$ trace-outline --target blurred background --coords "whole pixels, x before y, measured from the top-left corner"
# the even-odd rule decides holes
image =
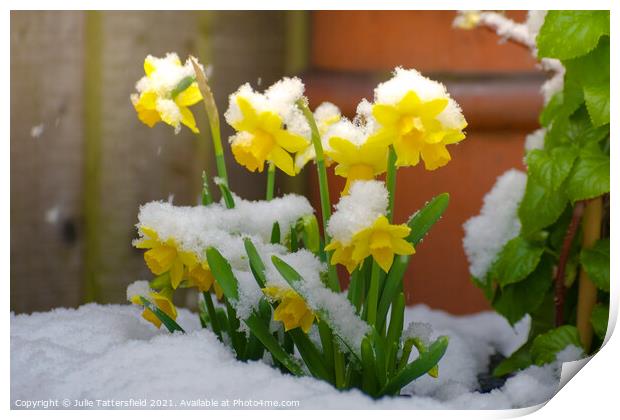
[[[459,315],[489,308],[481,293],[470,281],[467,262],[462,248],[463,222],[478,213],[484,196],[499,175],[511,167],[522,168],[524,136],[538,126],[537,117],[543,102],[538,90],[545,78],[528,51],[511,43],[502,44],[496,35],[481,29],[466,31],[452,28],[453,11],[338,11],[132,12],[12,11],[11,16],[11,169],[11,280],[11,310],[18,312],[44,311],[59,306],[74,307],[88,301],[124,303],[127,283],[151,277],[138,250],[131,247],[139,205],[152,200],[170,200],[179,205],[197,204],[202,169],[215,174],[206,120],[199,105],[195,108],[201,135],[195,136],[185,128],[176,137],[171,127],[162,124],[150,129],[138,121],[128,96],[143,73],[143,57],[176,51],[182,59],[191,53],[214,68],[210,82],[221,112],[226,109],[228,95],[245,81],[262,90],[284,75],[301,75],[313,108],[325,100],[336,103],[349,118],[362,98],[372,99],[373,87],[387,78],[395,66],[412,67],[443,83],[461,106],[469,123],[466,140],[450,149],[453,159],[449,165],[431,173],[419,167],[399,170],[396,220],[402,222],[434,195],[446,191],[451,194],[450,207],[419,248],[407,275],[406,293],[409,304],[421,302]],[[228,153],[231,189],[247,199],[263,198],[266,174],[252,174],[235,163]],[[315,168],[309,165],[296,179],[278,173],[278,193],[299,192],[318,202]],[[344,182],[332,175],[330,181],[334,201]],[[513,19],[524,20],[526,12],[508,12]],[[223,123],[223,138],[232,131]]]

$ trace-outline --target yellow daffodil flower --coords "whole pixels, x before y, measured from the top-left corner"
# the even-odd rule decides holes
[[[350,274],[354,271],[358,264],[359,263],[352,258],[353,249],[353,245],[344,246],[338,241],[333,240],[325,247],[325,251],[334,251],[331,258],[331,264],[334,265],[340,264],[346,267],[347,270]]]
[[[299,327],[306,333],[308,333],[316,317],[316,315],[308,306],[303,298],[293,290],[275,286],[269,286],[261,290],[271,299],[280,302],[274,312],[273,319],[283,323],[286,331]]]
[[[412,255],[415,251],[413,245],[404,239],[409,235],[411,229],[405,225],[396,225],[390,224],[387,218],[383,214],[375,220],[372,226],[363,229],[354,235],[349,246],[352,250],[347,250],[341,245],[330,245],[325,248],[340,249],[345,254],[351,252],[349,265],[354,268],[363,262],[365,258],[371,255],[381,268],[387,273],[391,267],[395,254],[400,255]],[[347,262],[348,257],[338,257],[337,262],[339,258]],[[333,258],[331,263],[334,264]]]
[[[437,117],[449,104],[449,99],[442,97],[423,102],[414,91],[409,91],[396,104],[377,103],[373,105],[372,114],[381,127],[368,141],[382,143],[386,141],[392,141],[397,157],[396,166],[414,166],[418,164],[421,156],[427,170],[434,170],[447,164],[451,158],[446,146],[460,141],[466,137],[462,131],[466,125],[465,119],[455,127],[445,127]]]
[[[144,66],[145,76],[137,83],[136,87],[139,93],[131,95],[131,100],[140,120],[150,127],[161,121],[175,128],[175,133],[179,131],[181,123],[195,133],[199,132],[195,119],[189,107],[200,101],[202,96],[193,76],[193,71],[189,62],[183,65],[176,54],[169,54],[164,58],[157,58],[150,55],[145,59]]]
[[[277,113],[269,111],[258,112],[252,105],[249,100],[241,96],[237,96],[236,101],[242,116],[240,120],[231,122],[232,127],[239,133],[231,138],[231,148],[236,161],[251,171],[263,171],[265,161],[273,162],[275,166],[291,176],[296,174],[293,158],[289,153],[294,153],[304,150],[310,142],[302,136],[287,131],[283,125],[282,119]]]
[[[176,242],[172,239],[161,241],[156,231],[149,227],[141,226],[140,229],[144,237],[135,243],[136,248],[149,250],[144,253],[144,259],[151,272],[158,276],[163,274],[169,272],[171,285],[175,290],[183,279],[185,266],[192,267],[196,264],[196,258],[191,252],[179,251]]]
[[[224,293],[221,286],[217,283],[207,263],[205,262],[197,262],[192,268],[188,268],[187,278],[189,287],[196,287],[203,292],[208,292],[212,287],[217,297],[220,301]]]
[[[326,154],[337,164],[335,168],[335,174],[342,177],[346,178],[346,183],[341,195],[347,195],[352,183],[359,180],[371,180],[386,171],[388,150],[386,142],[377,141],[371,142],[367,141],[361,144],[357,144],[345,138],[334,136],[329,139],[330,149]]]
[[[172,319],[176,320],[177,316],[177,312],[176,308],[172,302],[172,289],[164,289],[160,292],[152,291],[146,296],[142,296],[146,299],[149,300],[162,311]],[[161,322],[157,316],[149,309],[145,308],[142,314],[143,318],[150,322],[158,328],[161,326]],[[131,298],[131,302],[137,305],[143,306],[139,295],[136,295]]]

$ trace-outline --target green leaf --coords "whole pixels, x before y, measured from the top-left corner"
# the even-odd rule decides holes
[[[492,280],[487,274],[485,277],[481,279],[471,275],[471,280],[477,287],[481,289],[486,299],[490,301],[494,298],[495,291]]]
[[[250,330],[272,355],[274,359],[278,360],[284,366],[292,373],[297,376],[305,376],[304,371],[296,360],[283,349],[275,338],[271,334],[267,323],[254,313],[244,321]]]
[[[224,199],[226,207],[230,209],[235,207],[235,204],[234,199],[230,190],[227,184],[222,180],[220,180],[217,184],[220,190],[221,194]]]
[[[244,238],[244,246],[249,259],[249,264],[254,277],[258,284],[261,289],[266,287],[267,280],[265,273],[265,267],[263,262],[257,250],[253,244],[250,238]]]
[[[552,276],[553,264],[550,258],[543,258],[537,268],[523,280],[517,283],[507,285],[499,290],[493,301],[493,308],[507,319],[512,326],[527,314],[530,314],[537,310],[542,303],[546,292],[550,287],[552,283]]]
[[[275,244],[279,244],[281,239],[281,235],[280,226],[278,222],[277,221],[273,223],[271,234],[270,243]]]
[[[549,11],[537,36],[538,58],[548,57],[562,59],[567,59],[584,55],[596,47],[600,37],[610,33],[610,24],[609,11],[577,11],[566,10],[562,11]]]
[[[555,361],[557,353],[563,350],[569,345],[573,345],[577,347],[581,347],[581,345],[576,327],[569,325],[565,325],[540,335],[535,338],[532,345],[531,352],[532,358],[535,364],[542,365]]]
[[[594,127],[598,127],[610,123],[610,92],[609,85],[605,86],[601,85],[590,85],[584,86],[583,90],[587,109]]]
[[[590,320],[593,327],[595,333],[600,339],[604,339],[607,331],[609,316],[609,306],[606,304],[597,304],[593,309]]]
[[[214,277],[222,289],[227,299],[234,301],[238,301],[238,286],[237,281],[228,262],[216,248],[208,247],[206,251],[207,262]]]
[[[589,117],[585,106],[581,106],[569,117],[560,117],[555,120],[545,137],[544,149],[549,150],[562,145],[582,146],[597,142],[609,135],[609,126],[593,127]]]
[[[143,306],[154,314],[171,333],[173,333],[176,331],[185,332],[175,321],[175,320],[168,316],[165,312],[160,309],[154,304],[142,296],[140,296],[140,300]]]
[[[278,271],[291,287],[295,289],[299,287],[298,283],[303,279],[301,275],[292,267],[287,263],[274,254],[271,259],[275,267]]]
[[[386,319],[389,308],[394,299],[402,289],[402,285],[404,274],[408,266],[411,256],[397,255],[394,259],[392,266],[386,278],[379,302],[377,312],[377,318],[381,323],[376,326],[380,331],[383,326],[382,322]]]
[[[425,374],[435,366],[444,355],[448,345],[448,337],[442,336],[430,345],[427,352],[420,354],[418,358],[412,362],[408,364],[395,375],[380,392],[379,395],[393,395],[399,392],[405,386],[419,377]]]
[[[527,156],[528,175],[534,178],[538,184],[549,190],[555,191],[560,187],[570,172],[579,150],[573,146],[569,145],[554,148],[550,150],[540,150],[538,149],[530,151]]]
[[[520,236],[517,236],[508,242],[500,252],[497,259],[493,264],[491,268],[491,275],[503,288],[507,285],[519,282],[523,280],[536,269],[541,258],[544,248],[541,244],[530,242]]]
[[[593,50],[585,56],[564,62],[566,69],[566,74],[578,82],[583,89],[587,110],[591,121],[594,127],[598,127],[605,124],[609,123],[609,101],[610,79],[610,45],[608,37],[604,37],[599,44],[597,48]]]
[[[610,292],[610,239],[599,239],[592,248],[582,249],[580,258],[584,269],[594,284],[600,289],[606,292]]]
[[[501,377],[516,371],[524,369],[533,364],[533,361],[530,352],[532,342],[528,341],[510,356],[499,363],[493,371],[493,375],[497,377]]]
[[[303,360],[311,374],[316,377],[333,383],[333,379],[327,367],[324,363],[320,352],[316,348],[314,344],[300,328],[296,328],[289,331],[288,332],[295,344]]]
[[[553,122],[557,120],[567,119],[572,114],[584,103],[584,96],[583,89],[578,80],[571,73],[564,76],[564,87],[562,91],[556,93],[545,106],[539,117],[541,125],[547,127]]]
[[[521,224],[521,233],[528,238],[542,229],[554,223],[562,214],[565,208],[568,203],[568,199],[563,190],[553,191],[539,184],[538,180],[534,177],[528,177],[525,193],[519,206],[518,213]]]
[[[369,337],[365,337],[362,341],[361,347],[362,365],[362,387],[363,391],[370,395],[375,395],[377,388],[377,380],[375,372],[375,361],[374,354]]]
[[[610,191],[610,157],[602,151],[597,143],[590,143],[580,151],[579,157],[576,162],[567,180],[566,191],[568,198],[574,202],[580,200],[590,199],[606,193]]]
[[[442,193],[430,200],[424,207],[411,217],[407,224],[411,228],[411,232],[407,240],[415,246],[421,241],[430,229],[442,215],[446,209],[449,203],[449,193]]]

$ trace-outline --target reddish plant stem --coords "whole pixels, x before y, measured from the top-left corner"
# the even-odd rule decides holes
[[[555,295],[554,299],[555,307],[555,323],[556,327],[563,325],[564,321],[565,282],[565,272],[569,257],[571,247],[584,211],[585,205],[585,201],[577,201],[574,206],[571,221],[567,229],[563,242],[558,264],[555,281]]]

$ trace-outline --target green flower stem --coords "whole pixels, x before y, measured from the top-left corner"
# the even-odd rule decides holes
[[[370,285],[368,293],[367,304],[367,321],[371,326],[375,326],[377,322],[377,308],[379,295],[380,281],[380,267],[374,260],[373,262],[371,274]]]
[[[387,216],[390,222],[392,222],[393,218],[396,187],[396,176],[397,172],[396,165],[396,154],[392,145],[389,148],[387,167],[386,182],[389,195],[388,215]]]
[[[329,190],[323,150],[320,136],[316,122],[312,113],[303,99],[301,99],[296,102],[297,107],[302,111],[311,129],[312,142],[315,149],[316,157],[315,159],[318,173],[321,207],[323,226],[323,231],[326,245],[329,242],[330,238],[327,232],[327,227],[329,219],[331,215],[331,206],[329,196]],[[330,288],[335,291],[340,291],[339,281],[335,267],[330,263],[332,251],[327,253],[328,269],[328,283]]]
[[[218,319],[211,296],[210,292],[203,292],[203,295],[210,321],[213,331],[216,335],[220,341],[222,341],[221,330]]]
[[[208,119],[212,138],[218,176],[228,185],[228,178],[221,138],[219,115],[215,100],[211,90],[208,85],[206,75],[194,57],[190,57],[191,62],[196,76],[196,81],[203,97],[203,101]]]
[[[276,169],[274,163],[270,161],[268,167],[266,195],[266,200],[268,201],[272,200],[274,196],[275,176]]]
[[[207,176],[206,171],[202,171],[202,186],[201,199],[202,205],[207,205],[212,204],[213,201],[212,196],[209,189],[208,180]]]

